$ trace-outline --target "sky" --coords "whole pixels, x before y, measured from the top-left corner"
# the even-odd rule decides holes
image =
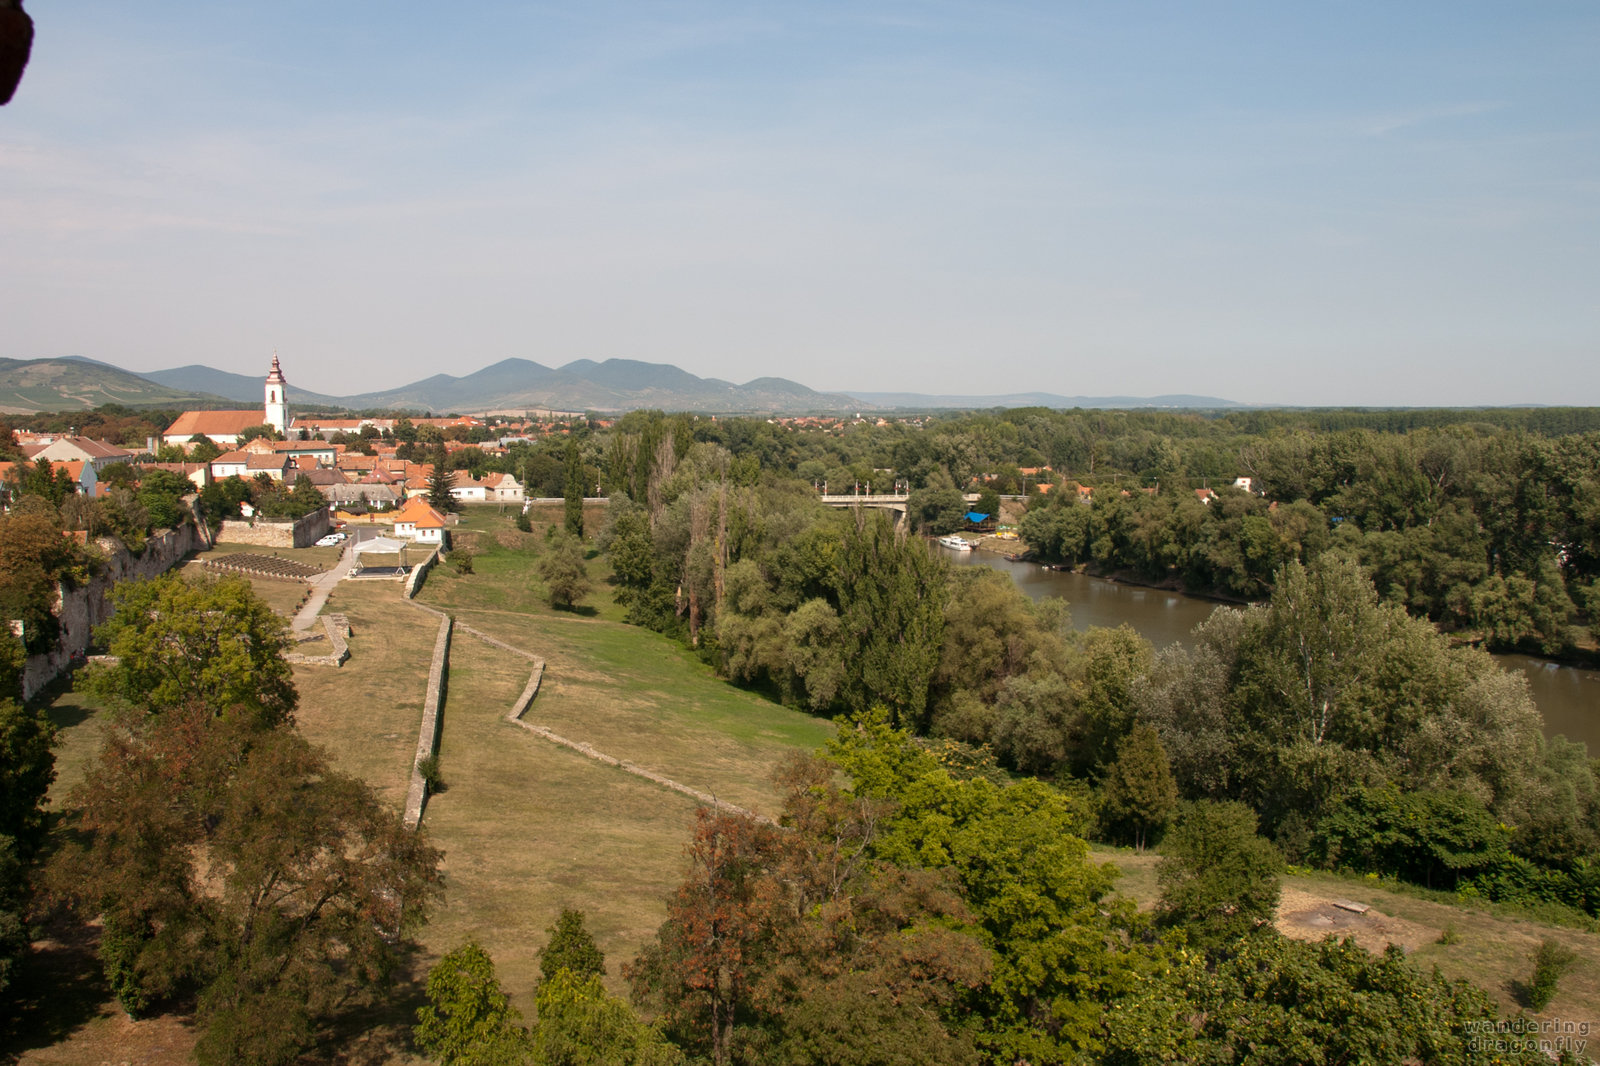
[[[578,359],[634,358],[738,382],[778,375],[818,389],[991,394],[1040,390],[1072,396],[1199,394],[1249,403],[1297,405],[1600,404],[1600,4],[1577,2],[1190,3],[829,0],[468,4],[27,0],[37,28],[32,61],[13,102],[0,110],[0,357],[84,356],[143,372],[195,363],[255,375],[277,350],[291,385],[343,395],[523,357],[554,367]]]

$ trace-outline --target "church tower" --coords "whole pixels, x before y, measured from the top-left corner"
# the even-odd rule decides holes
[[[271,425],[281,433],[286,435],[289,424],[289,414],[286,391],[286,382],[281,371],[278,356],[274,353],[270,371],[265,383],[265,399],[264,422]]]

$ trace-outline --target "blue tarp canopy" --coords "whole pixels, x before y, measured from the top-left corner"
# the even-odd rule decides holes
[[[988,519],[990,515],[983,513],[971,512],[967,512],[965,516],[968,521],[972,523],[980,523]]]

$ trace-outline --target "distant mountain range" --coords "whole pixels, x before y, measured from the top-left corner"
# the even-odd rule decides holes
[[[671,365],[621,359],[579,360],[554,369],[526,359],[510,358],[461,377],[442,374],[392,388],[341,397],[310,392],[297,383],[295,368],[286,370],[291,404],[361,410],[382,409],[445,412],[522,411],[623,411],[644,408],[707,413],[790,414],[851,412],[900,408],[918,410],[1040,406],[1056,408],[1214,408],[1242,406],[1224,399],[1184,395],[1149,397],[1065,397],[1043,392],[994,396],[859,392],[822,393],[783,378],[763,377],[740,385],[714,378],[700,378]],[[98,361],[75,356],[40,360],[0,360],[0,412],[13,413],[83,409],[114,402],[130,406],[201,407],[255,406],[262,402],[263,377],[224,372],[200,364],[138,374]]]

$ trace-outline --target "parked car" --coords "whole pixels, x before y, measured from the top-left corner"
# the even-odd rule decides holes
[[[333,546],[339,544],[342,538],[340,535],[332,534],[328,534],[317,540],[315,544],[322,547]]]

